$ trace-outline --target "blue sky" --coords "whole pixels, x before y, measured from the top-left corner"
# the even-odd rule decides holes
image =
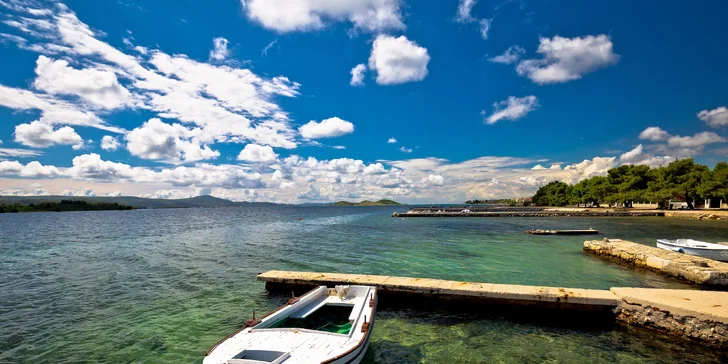
[[[168,198],[208,194],[238,200],[301,202],[388,197],[407,202],[458,202],[466,198],[523,197],[550,180],[574,182],[624,163],[658,165],[687,156],[710,165],[726,159],[728,58],[723,20],[728,4],[715,0],[693,4],[677,1],[472,1],[331,0],[165,1],[36,1],[0,0],[0,47],[5,65],[0,70],[0,194],[136,195]]]

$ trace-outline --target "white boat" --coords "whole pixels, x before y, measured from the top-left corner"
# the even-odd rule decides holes
[[[657,241],[657,247],[667,250],[696,256],[721,261],[728,261],[728,246],[704,242],[691,239],[679,239],[675,240],[659,239]]]
[[[331,290],[324,286],[320,286],[300,297],[293,298],[285,305],[263,317],[256,319],[255,315],[243,328],[220,341],[204,357],[203,364],[245,364],[282,363],[286,364],[299,363],[359,363],[366,353],[372,332],[378,298],[375,287],[365,286],[337,286]]]

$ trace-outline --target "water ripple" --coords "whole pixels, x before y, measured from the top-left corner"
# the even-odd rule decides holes
[[[208,347],[243,324],[254,310],[263,313],[283,303],[288,297],[268,295],[254,275],[270,269],[282,269],[399,275],[447,279],[591,288],[626,286],[695,288],[650,272],[609,263],[581,253],[581,237],[524,236],[523,231],[529,228],[596,228],[608,235],[651,244],[657,236],[689,236],[715,241],[725,235],[721,222],[655,219],[559,219],[537,218],[491,219],[393,219],[389,217],[396,208],[333,208],[273,206],[219,209],[149,210],[63,213],[1,214],[0,224],[0,362],[115,363],[199,362]],[[720,362],[725,356],[638,330],[619,328],[595,331],[512,321],[495,317],[383,310],[376,324],[366,363],[437,362]]]

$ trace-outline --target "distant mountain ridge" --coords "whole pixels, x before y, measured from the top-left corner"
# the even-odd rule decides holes
[[[402,204],[392,200],[382,199],[378,201],[370,201],[366,200],[356,203],[357,202],[339,201],[330,206],[389,206],[400,205]]]
[[[121,205],[125,205],[140,209],[183,208],[204,208],[235,207],[255,205],[259,206],[266,205],[274,206],[279,205],[292,205],[268,202],[236,202],[208,195],[198,196],[190,198],[176,199],[170,199],[148,198],[129,196],[108,197],[104,196],[62,196],[58,195],[38,196],[4,196],[0,195],[0,204],[19,204],[26,205],[31,203],[36,204],[43,202],[47,202],[58,203],[63,200],[85,201],[89,203],[117,203]],[[366,200],[359,202],[340,201],[332,204],[326,203],[306,203],[294,206],[393,206],[402,204],[391,200],[384,199],[377,201],[370,201]]]

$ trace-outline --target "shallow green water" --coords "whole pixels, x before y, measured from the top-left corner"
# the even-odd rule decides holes
[[[596,228],[605,236],[652,244],[657,237],[728,240],[728,225],[724,222],[650,218],[497,218],[397,219],[389,217],[396,208],[359,207],[323,208],[286,207],[13,214],[0,214],[0,362],[198,362],[213,343],[244,324],[253,310],[265,312],[279,305],[286,297],[269,296],[254,275],[272,269],[383,274],[488,282],[594,288],[624,286],[696,288],[647,271],[626,267],[584,254],[581,249],[584,237],[530,236],[522,234],[528,228]],[[591,362],[719,362],[727,356],[647,332],[622,328],[590,330],[552,324],[538,324],[488,315],[382,310],[376,322],[367,363],[514,362],[562,363]]]

